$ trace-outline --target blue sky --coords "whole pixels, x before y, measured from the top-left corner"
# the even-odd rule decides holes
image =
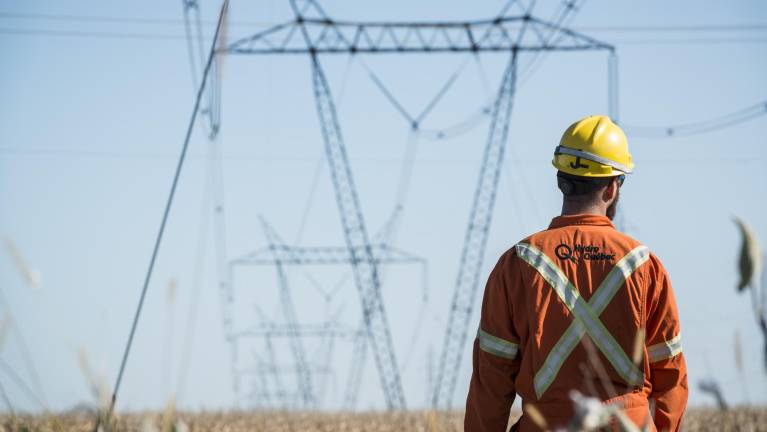
[[[94,371],[113,383],[192,104],[193,90],[179,3],[88,1],[75,3],[41,1],[0,3],[0,45],[7,65],[0,70],[0,204],[0,234],[13,240],[31,267],[42,274],[42,287],[28,288],[6,249],[0,256],[0,288],[5,302],[35,361],[48,407],[59,410],[93,399],[77,361],[83,346]],[[695,388],[698,381],[714,376],[732,403],[767,403],[767,384],[760,354],[762,339],[751,316],[749,298],[735,294],[738,232],[730,217],[739,215],[766,239],[764,187],[767,181],[764,116],[735,127],[694,136],[660,140],[628,135],[637,168],[624,187],[621,210],[627,230],[657,253],[670,273],[679,303],[694,406],[713,402]],[[235,57],[223,60],[221,137],[228,255],[231,259],[266,245],[257,218],[262,214],[287,241],[310,245],[341,245],[343,241],[335,200],[323,156],[307,57]],[[617,46],[619,61],[620,118],[625,124],[666,126],[713,118],[762,101],[767,94],[766,7],[759,1],[716,3],[648,1],[644,3],[587,1],[570,26]],[[119,409],[159,408],[177,388],[187,316],[196,285],[201,288],[189,373],[179,404],[189,408],[234,407],[229,346],[224,342],[212,228],[205,221],[208,142],[202,128],[196,129],[121,392]],[[487,126],[486,121],[468,133],[447,141],[420,140],[396,246],[428,260],[428,293],[424,293],[419,266],[394,266],[385,270],[384,294],[398,357],[404,364],[403,378],[410,408],[424,405],[429,360],[438,356]],[[482,275],[483,281],[498,255],[529,233],[545,228],[560,206],[549,157],[563,130],[578,117],[607,111],[607,56],[603,53],[550,54],[520,83],[513,108],[509,144]],[[338,101],[340,117],[369,231],[377,231],[392,211],[409,128],[368,78],[361,60],[381,77],[412,112],[420,110],[467,57],[437,56],[322,58]],[[327,0],[322,4],[333,17],[375,20],[453,20],[493,16],[504,4],[500,1],[350,2]],[[507,57],[495,53],[467,63],[454,87],[423,125],[427,128],[441,128],[472,115],[496,89]],[[288,274],[300,320],[315,323],[334,313],[344,325],[355,326],[360,312],[355,287],[347,281],[328,303],[300,269],[290,269]],[[255,305],[268,317],[277,318],[277,286],[273,268],[259,268],[237,278],[235,318],[243,326],[256,321]],[[287,2],[272,0],[251,3],[233,0],[231,38],[289,18]],[[340,405],[351,344],[340,339],[332,362],[339,371],[328,380],[323,407]],[[16,333],[10,331],[0,354],[5,362],[31,383]],[[371,361],[363,378],[360,408],[379,408],[383,402]],[[16,408],[36,409],[37,405],[5,374],[0,380]],[[347,271],[343,268],[311,268],[319,285],[332,288]],[[744,372],[736,371],[732,344],[737,332],[743,343]],[[455,405],[462,403],[470,371],[467,354],[456,394]],[[218,3],[201,1],[205,21],[215,21]],[[558,2],[540,2],[535,13],[548,19]],[[175,301],[167,300],[170,280],[176,283]]]

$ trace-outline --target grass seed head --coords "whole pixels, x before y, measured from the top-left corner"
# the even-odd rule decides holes
[[[761,251],[756,237],[751,227],[738,217],[732,218],[740,230],[741,236],[741,247],[739,257],[738,267],[740,278],[737,287],[737,291],[742,292],[745,288],[750,287],[754,288],[755,278],[760,274],[762,263]]]

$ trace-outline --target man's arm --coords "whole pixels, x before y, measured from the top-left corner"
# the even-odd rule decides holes
[[[678,431],[686,407],[688,395],[687,372],[681,344],[679,315],[668,275],[658,259],[651,256],[651,295],[647,327],[647,349],[652,387],[651,397],[655,400],[654,422],[659,431]]]
[[[464,428],[465,432],[506,431],[511,407],[516,395],[514,381],[520,365],[519,346],[519,338],[513,327],[509,291],[510,277],[516,271],[512,252],[507,252],[500,259],[491,273],[487,282],[483,299],[480,324],[473,350],[473,371],[466,406]]]

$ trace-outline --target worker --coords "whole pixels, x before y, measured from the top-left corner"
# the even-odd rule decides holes
[[[555,151],[552,163],[557,170],[557,184],[564,197],[561,216],[555,217],[547,229],[527,237],[502,255],[490,275],[485,288],[478,333],[473,346],[473,372],[467,399],[464,424],[466,432],[506,431],[509,424],[510,410],[517,394],[522,398],[522,415],[510,430],[522,432],[567,427],[574,417],[574,391],[620,408],[623,415],[640,427],[663,431],[679,431],[688,396],[687,373],[681,346],[679,316],[668,274],[657,257],[638,241],[618,231],[612,223],[624,180],[634,167],[625,133],[606,116],[590,116],[575,122],[564,133]]]

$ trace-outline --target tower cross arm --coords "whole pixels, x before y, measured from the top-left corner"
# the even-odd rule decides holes
[[[340,246],[334,247],[306,247],[277,244],[269,248],[260,249],[231,261],[231,264],[240,266],[245,265],[275,265],[278,261],[283,265],[331,265],[350,264],[354,260],[348,248]],[[375,262],[389,264],[409,264],[426,263],[425,259],[405,251],[383,244],[370,244],[370,251]],[[362,251],[357,248],[357,255],[362,255]]]
[[[317,19],[301,18],[271,27],[255,34],[238,39],[222,48],[217,52],[229,54],[274,55],[279,54],[355,54],[474,52],[549,51],[614,50],[613,46],[586,35],[528,15],[519,15],[486,20],[438,22],[365,22],[337,21],[327,18]],[[308,39],[302,34],[301,27],[305,28]]]

